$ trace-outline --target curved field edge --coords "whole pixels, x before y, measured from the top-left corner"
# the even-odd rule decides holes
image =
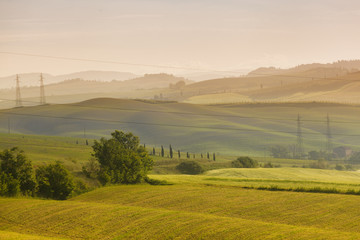
[[[344,171],[321,169],[297,168],[242,168],[228,168],[226,169],[219,169],[213,170],[206,172],[205,176],[218,177],[230,177],[254,179],[263,179],[282,180],[305,181],[316,181],[336,183],[355,183],[360,184],[360,172],[350,171]]]
[[[307,227],[300,227],[282,224],[276,224],[238,218],[213,216],[213,215],[147,208],[95,203],[66,202],[20,199],[0,199],[1,216],[0,225],[2,229],[20,232],[24,231],[39,235],[55,237],[64,237],[74,239],[171,239],[175,238],[188,239],[274,239],[282,238],[293,239],[360,239],[360,233],[353,233]]]
[[[0,229],[0,240],[66,240],[63,238],[58,238],[46,237],[35,235],[23,234],[14,232],[2,231]]]
[[[358,208],[359,196],[332,194],[304,193],[292,192],[278,192],[251,190],[230,186],[198,185],[181,184],[169,186],[143,186],[139,185],[129,186],[115,186],[102,188],[77,197],[71,201],[93,202],[134,206],[179,211],[195,213],[209,214],[224,217],[229,217],[291,225],[311,227],[316,227],[324,229],[352,232],[359,232],[358,226],[360,221],[360,209]]]

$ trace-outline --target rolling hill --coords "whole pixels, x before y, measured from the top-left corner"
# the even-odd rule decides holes
[[[78,79],[96,81],[110,81],[114,80],[121,81],[132,79],[138,77],[137,75],[130,73],[123,72],[105,71],[85,71],[81,72],[59,75],[55,76],[47,73],[43,73],[44,81],[45,84],[52,84],[57,83],[68,80],[74,79]],[[39,79],[40,73],[23,73],[18,75],[21,83],[21,86],[25,87],[38,86],[39,84]],[[15,84],[16,74],[11,76],[3,77],[0,78],[0,89],[4,89],[15,88]]]
[[[156,94],[160,95],[161,92],[172,92],[168,89],[171,84],[175,84],[180,81],[184,81],[185,84],[190,84],[192,81],[172,75],[160,73],[162,74],[146,74],[142,77],[137,77],[130,80],[122,81],[115,80],[106,82],[107,81],[86,80],[78,78],[62,81],[62,82],[45,85],[45,93],[49,103],[68,103],[82,101],[93,98],[102,97],[142,98],[148,99],[152,99]],[[39,87],[21,87],[21,95],[24,101],[23,106],[36,105],[39,101]],[[0,102],[0,108],[9,108],[15,106],[14,97],[16,94],[14,89],[0,90],[1,97]],[[67,75],[70,77],[81,76],[80,72],[79,74]],[[91,76],[92,72],[87,72],[85,76]],[[94,79],[97,75],[95,72]],[[108,73],[111,75],[112,72]]]
[[[275,191],[262,191],[251,189],[244,189],[238,186],[231,186],[226,183],[212,184],[206,184],[197,180],[197,176],[164,176],[157,177],[172,177],[173,185],[162,186],[136,185],[109,186],[98,189],[65,201],[59,201],[21,198],[0,198],[0,239],[143,239],[305,239],[358,239],[360,235],[358,227],[359,219],[358,196],[338,194],[328,194]],[[183,177],[195,180],[187,182],[180,182]]]
[[[102,136],[107,136],[116,129],[132,132],[140,137],[143,143],[159,146],[172,144],[175,149],[197,153],[206,152],[218,152],[223,154],[240,155],[255,155],[262,156],[268,153],[269,148],[278,144],[288,146],[296,143],[297,124],[296,120],[299,113],[303,119],[302,130],[306,150],[324,150],[326,142],[326,117],[329,113],[334,146],[349,146],[358,150],[360,131],[358,127],[360,115],[359,106],[337,104],[315,103],[249,104],[199,105],[172,102],[135,100],[107,99],[103,98],[90,100],[75,104],[44,105],[40,106],[16,108],[0,111],[0,130],[7,133],[9,125],[11,132],[17,133],[82,137],[86,128],[86,135],[91,138],[98,138]]]

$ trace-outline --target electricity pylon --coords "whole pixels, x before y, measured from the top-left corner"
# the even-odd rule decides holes
[[[20,90],[20,84],[19,77],[20,76],[16,75],[16,107],[21,107],[22,105],[21,95]]]
[[[41,72],[40,77],[40,104],[42,105],[46,104],[45,94],[43,80],[43,76]]]
[[[297,122],[297,140],[295,152],[296,157],[299,157],[300,159],[304,156],[303,141],[301,125],[301,119],[300,115],[298,115]]]

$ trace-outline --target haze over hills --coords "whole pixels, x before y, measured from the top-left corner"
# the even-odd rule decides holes
[[[341,61],[330,64],[310,64],[298,66],[290,69],[260,68],[243,77],[208,80],[185,86],[185,90],[194,94],[188,99],[184,100],[190,103],[205,102],[200,98],[209,99],[208,103],[255,102],[271,101],[275,102],[300,101],[321,101],[351,103],[360,103],[356,89],[360,88],[360,60],[353,61]]]
[[[286,74],[297,73],[306,72],[310,70],[319,69],[323,69],[323,71],[334,69],[343,70],[341,71],[350,72],[355,72],[360,70],[360,60],[353,60],[345,61],[347,60],[343,60],[335,62],[324,64],[319,63],[305,64],[300,65],[292,68],[286,69],[277,68],[273,67],[262,67],[248,73],[249,76],[268,75]],[[309,75],[311,77],[315,77],[310,75]]]
[[[360,87],[360,60],[340,61],[328,64],[305,64],[290,69],[260,68],[251,72],[245,76],[220,78],[194,82],[185,78],[163,73],[159,74],[146,74],[140,77],[130,73],[89,71],[54,77],[44,73],[45,83],[45,93],[50,103],[65,103],[76,102],[99,97],[131,98],[165,100],[201,104],[255,102],[294,102],[298,101],[302,102],[321,101],[347,103],[360,103],[357,92]],[[22,85],[21,94],[24,99],[37,102],[39,98],[38,80],[40,74],[30,74],[20,75]],[[10,99],[10,102],[1,102],[1,108],[14,107],[15,88],[0,90],[1,95],[3,99]],[[24,79],[31,81],[36,86],[24,87]],[[67,79],[59,82],[59,79]],[[179,85],[175,83],[184,82]]]
[[[123,81],[135,78],[140,76],[134,74],[125,72],[103,71],[85,71],[81,72],[54,76],[50,74],[43,73],[44,81],[45,84],[52,84],[57,83],[68,80],[77,79],[87,80],[102,81],[113,81],[111,80]],[[40,73],[23,73],[19,75],[20,80],[22,86],[39,86],[39,79]],[[11,75],[13,76],[3,77],[0,78],[0,88],[15,88],[15,83],[16,75]]]
[[[335,147],[346,145],[357,149],[360,143],[358,136],[360,129],[354,128],[355,124],[345,124],[341,122],[357,122],[360,115],[360,110],[358,106],[317,103],[249,104],[200,105],[162,101],[128,100],[101,98],[73,104],[54,104],[1,110],[0,119],[0,132],[7,132],[9,125],[11,133],[70,136],[80,138],[84,137],[84,128],[86,128],[86,136],[92,138],[107,136],[115,129],[121,129],[132,132],[141,138],[143,143],[167,146],[171,143],[175,149],[199,153],[203,151],[216,152],[239,155],[246,154],[263,156],[263,150],[276,145],[287,145],[296,143],[296,120],[299,113],[305,121],[303,126],[304,146],[307,150],[313,149],[318,150],[323,148],[325,143],[326,117],[328,113],[331,119],[331,128],[334,135],[332,140]]]
[[[146,74],[142,77],[139,77],[124,81],[101,81],[77,79],[66,80],[61,82],[45,85],[45,91],[48,101],[52,103],[65,103],[76,102],[99,97],[133,98],[143,98],[147,99],[154,98],[155,94],[161,94],[158,89],[169,89],[169,87],[179,82],[183,84],[191,84],[193,82],[184,78],[166,74]],[[21,87],[21,95],[24,100],[23,105],[37,105],[39,97],[39,86],[33,86],[29,87]],[[8,101],[0,101],[0,108],[7,108],[15,106],[14,98],[16,89],[12,88],[13,89],[4,89],[0,90],[1,98],[0,100],[10,100]]]

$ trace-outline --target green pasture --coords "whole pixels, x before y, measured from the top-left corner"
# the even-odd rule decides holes
[[[16,108],[0,111],[0,131],[6,133],[10,129],[12,133],[85,138],[97,139],[102,136],[106,137],[114,130],[130,131],[139,136],[142,142],[156,147],[173,145],[174,150],[196,153],[214,152],[223,155],[248,155],[261,157],[270,155],[269,149],[273,146],[278,145],[288,146],[296,144],[297,124],[296,120],[299,113],[302,119],[302,132],[305,151],[316,150],[325,150],[326,142],[326,117],[329,113],[333,146],[348,146],[359,151],[360,119],[360,107],[353,105],[349,105],[318,103],[281,103],[277,104],[269,103],[206,105],[197,105],[181,103],[138,100],[110,99],[93,99],[84,102],[73,104],[63,104]]]

